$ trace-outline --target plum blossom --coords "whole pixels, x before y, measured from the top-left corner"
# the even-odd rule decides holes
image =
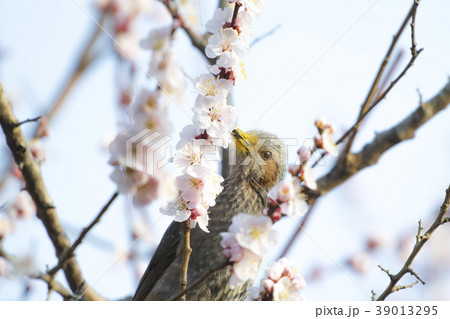
[[[306,285],[304,278],[300,276],[296,268],[285,258],[281,258],[278,262],[273,262],[270,266],[266,268],[266,278],[261,280],[260,287],[256,292],[254,291],[250,297],[249,295],[250,300],[279,301],[295,301],[304,300],[304,299],[300,292]]]
[[[264,0],[229,0],[230,3],[237,3],[245,8],[245,10],[251,14],[253,16],[258,16],[264,3]]]
[[[202,178],[195,178],[189,175],[182,175],[177,177],[177,184],[179,189],[182,193],[182,197],[188,202],[188,207],[193,208],[197,206],[198,204],[203,202],[210,206],[214,206],[217,195],[222,191],[223,187],[220,185],[223,181],[223,177],[214,172],[210,173]]]
[[[228,22],[230,22],[232,16],[232,12],[230,8],[229,7],[225,7],[223,8],[219,8],[215,11],[213,19],[207,21],[206,26],[205,24],[206,30],[210,33],[215,33],[221,28]]]
[[[238,12],[240,5],[236,7],[236,19],[231,26],[232,11],[228,8],[218,9],[215,13],[214,18],[207,23],[207,30],[213,34],[208,40],[208,44],[205,49],[205,54],[209,57],[217,60],[215,65],[208,68],[210,73],[203,74],[195,80],[194,85],[198,95],[195,104],[192,109],[194,113],[193,120],[194,125],[187,125],[180,134],[180,140],[177,144],[177,152],[173,159],[174,165],[180,170],[182,175],[177,178],[177,186],[180,196],[177,203],[170,208],[166,214],[174,216],[176,221],[184,221],[190,218],[192,228],[198,224],[202,230],[207,231],[209,218],[208,209],[215,204],[216,198],[223,189],[221,185],[223,178],[217,174],[215,165],[210,159],[210,155],[217,157],[218,145],[227,149],[230,137],[230,133],[235,126],[236,119],[235,108],[227,104],[226,100],[228,95],[236,84],[241,82],[246,76],[244,67],[241,60],[247,53],[251,17],[250,12],[261,5],[248,3],[244,5],[245,11]],[[225,235],[222,245],[227,256],[235,262],[233,273],[230,284],[234,285],[255,275],[263,252],[272,241],[269,230],[271,223],[270,218],[263,216],[265,223],[259,220],[251,222],[249,217],[249,226],[253,226],[249,234],[242,230]],[[167,83],[158,76],[159,70],[166,68],[170,61],[171,56],[165,57],[154,48],[159,47],[153,43],[163,43],[154,39],[156,34],[151,36],[141,44],[154,49],[150,70],[162,84],[165,92]],[[187,0],[177,0],[179,7]],[[171,79],[176,78],[176,74],[172,74]],[[255,240],[249,240],[253,236]],[[187,19],[182,16],[181,20]]]
[[[266,214],[269,214],[273,222],[277,221],[284,215],[288,216],[292,216],[295,214],[303,215],[306,211],[308,206],[305,200],[305,196],[300,193],[301,187],[299,178],[294,177],[289,181],[283,181],[274,186],[268,193],[269,202],[266,210]]]
[[[211,58],[215,58],[222,55],[226,52],[233,58],[241,59],[247,54],[247,50],[242,46],[239,40],[239,35],[237,31],[231,28],[227,28],[225,29],[221,28],[214,34],[208,39],[208,44],[205,50],[207,57]]]
[[[229,280],[230,287],[245,283],[247,280],[251,280],[256,277],[262,257],[276,241],[275,233],[271,228],[273,223],[269,217],[265,216],[254,216],[246,214],[240,214],[233,217],[232,222],[227,232],[221,233],[222,238],[221,245],[223,248],[223,253],[226,258],[233,263],[233,267],[231,276]]]
[[[157,29],[151,30],[146,38],[142,39],[140,43],[141,48],[145,49],[158,51],[159,50],[164,50],[170,47],[170,39],[172,31],[172,26],[168,26]]]
[[[29,193],[25,191],[21,191],[16,197],[14,201],[9,209],[6,213],[13,218],[29,219],[36,215],[36,206]]]
[[[199,24],[199,19],[198,8],[193,1],[189,0],[175,0],[175,1],[177,8],[177,12],[179,12],[181,19],[183,24],[189,28],[193,29],[198,28]]]
[[[195,88],[200,95],[205,96],[216,96],[225,98],[232,89],[232,85],[229,80],[221,79],[217,79],[214,75],[206,73],[207,74],[203,74],[195,80]]]
[[[317,184],[313,169],[312,167],[304,167],[301,172],[301,180],[304,182],[306,187],[312,190],[317,190]]]
[[[255,254],[262,256],[268,251],[268,249],[276,243],[276,234],[272,227],[273,224],[270,218],[266,216],[254,216],[246,214],[240,214],[233,217],[232,222],[230,226],[229,231],[235,234],[237,242],[244,248],[251,250]]]
[[[191,141],[186,141],[183,146],[179,149],[174,158],[174,163],[176,167],[180,169],[182,173],[186,173],[193,177],[200,178],[208,174],[215,169],[214,163],[206,157],[206,155],[201,146],[200,146],[193,140]]]
[[[299,289],[297,289],[297,284],[293,282],[290,278],[286,277],[283,277],[274,285],[273,290],[273,300],[276,301],[300,301],[304,300]]]
[[[175,221],[180,222],[186,221],[191,215],[191,211],[188,207],[187,203],[182,197],[178,197],[174,202],[169,203],[168,207],[166,208],[161,208],[160,211],[163,215],[173,216]]]
[[[207,134],[214,139],[223,139],[224,147],[228,147],[228,140],[231,138],[230,133],[235,126],[236,119],[235,108],[226,104],[226,100],[212,97],[199,96],[196,101],[196,105],[193,107],[194,115],[193,119],[201,129],[205,129]]]
[[[333,132],[333,128],[331,127],[326,127],[323,132],[322,137],[322,148],[327,151],[330,155],[335,156],[339,155],[338,154],[338,150],[336,145],[332,137]]]
[[[337,146],[333,140],[332,135],[334,132],[334,127],[328,123],[327,119],[321,117],[315,121],[315,125],[320,133],[314,137],[314,141],[317,148],[323,149],[331,155],[336,156],[338,155],[338,151]]]
[[[249,280],[254,280],[258,272],[260,263],[261,263],[262,257],[256,254],[249,250],[245,250],[242,257],[240,261],[233,264],[233,270],[230,277],[229,282],[229,287],[233,288],[238,285],[242,284]]]

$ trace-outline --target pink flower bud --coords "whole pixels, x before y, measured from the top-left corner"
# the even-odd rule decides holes
[[[271,293],[273,292],[274,282],[272,280],[268,279],[263,279],[262,282],[262,286],[267,293]]]
[[[320,149],[324,148],[323,147],[323,139],[322,135],[318,134],[314,137],[314,142],[316,147]]]
[[[300,159],[300,160],[302,164],[307,162],[311,156],[311,152],[308,148],[304,147],[303,147],[299,149],[297,153],[299,155]]]
[[[323,117],[319,117],[315,122],[316,123],[314,123],[316,127],[320,130],[323,130],[328,123],[328,120],[327,119]]]
[[[304,288],[306,287],[306,283],[303,277],[297,277],[291,281],[292,286],[295,290],[299,290]]]
[[[292,164],[290,164],[288,168],[288,172],[293,176],[298,176],[300,173],[300,165]]]

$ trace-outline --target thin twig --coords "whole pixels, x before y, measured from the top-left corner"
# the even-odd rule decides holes
[[[116,198],[118,197],[119,193],[115,192],[109,200],[93,220],[88,226],[84,228],[78,237],[71,246],[62,253],[59,258],[58,264],[47,272],[50,275],[55,275],[64,265],[67,260],[72,257],[74,252],[84,239],[89,232],[95,225],[99,223],[102,217],[107,211]]]
[[[17,127],[27,123],[34,122],[38,122],[42,117],[43,116],[38,116],[38,117],[30,119],[25,120],[18,123],[14,124],[15,127]]]
[[[445,223],[445,219],[444,217],[447,213],[449,209],[450,203],[450,185],[446,191],[446,195],[438,214],[435,219],[433,223],[429,228],[423,236],[422,233],[422,228],[420,222],[417,237],[419,238],[402,268],[397,274],[393,275],[387,271],[383,270],[388,273],[390,280],[388,287],[384,291],[378,298],[377,301],[382,301],[386,299],[389,295],[398,290],[413,286],[417,282],[411,285],[405,286],[397,286],[397,284],[402,277],[407,273],[409,273],[415,277],[425,286],[425,281],[423,281],[417,273],[413,270],[411,266],[415,258],[425,244],[430,238],[432,234],[437,228]]]
[[[396,286],[393,288],[393,292],[394,292],[404,289],[411,288],[416,285],[419,281],[416,281],[408,285]]]
[[[344,149],[343,154],[340,160],[346,162],[348,153],[350,152],[353,141],[360,124],[366,117],[388,94],[394,87],[413,65],[415,61],[423,49],[416,50],[415,33],[415,19],[417,11],[418,0],[416,0],[410,12],[402,25],[402,27],[394,38],[391,44],[390,49],[393,49],[398,38],[406,25],[406,23],[410,16],[412,20],[411,27],[412,44],[411,47],[411,59],[402,71],[389,85],[385,90],[378,93],[365,111],[365,102],[363,105],[360,113],[356,122],[336,141],[336,145],[338,145],[345,141],[350,135],[351,137]],[[316,162],[312,165],[313,169],[328,153],[324,151]],[[390,58],[390,50],[383,61]],[[372,88],[379,86],[374,81]],[[383,63],[380,67],[379,73],[383,66],[386,67]],[[371,90],[366,98],[366,102],[369,97]],[[419,94],[421,99],[420,92]],[[377,81],[381,80],[381,78]]]
[[[183,242],[182,261],[180,269],[180,280],[179,291],[180,293],[186,290],[188,282],[187,280],[188,268],[190,256],[192,252],[192,249],[190,245],[190,218],[182,223],[183,237]],[[182,294],[178,300],[186,300],[186,295]]]
[[[412,16],[416,15],[417,7],[420,2],[416,0],[413,4],[407,15],[403,21],[398,31],[394,36],[390,46],[380,66],[367,95],[365,100],[361,106],[359,116],[358,114],[357,122],[352,129],[352,133],[344,149],[344,155],[341,157],[345,159],[345,155],[349,153],[357,132],[360,123],[363,117],[381,101],[392,88],[395,84],[406,72],[409,67],[408,67],[403,71],[401,76],[396,79],[374,103],[372,103],[373,99],[379,88],[379,84],[389,62],[392,54],[397,44],[400,37],[407,25]],[[417,57],[413,57],[414,60]]]
[[[289,252],[295,242],[306,225],[307,222],[312,213],[313,212],[317,201],[315,201],[309,206],[308,210],[304,216],[300,225],[296,230],[292,236],[288,243],[280,255],[278,259],[280,259],[286,256]]]
[[[421,127],[440,112],[444,110],[450,103],[450,79],[445,85],[434,97],[420,105],[410,114],[397,124],[386,130],[377,134],[374,139],[365,145],[362,150],[357,153],[351,153],[344,166],[339,160],[329,172],[317,180],[318,190],[311,194],[312,198],[322,196],[331,190],[335,188],[362,170],[377,163],[381,156],[394,146],[402,142],[413,138],[419,129]]]
[[[159,0],[164,4],[171,15],[173,19],[179,21],[181,27],[185,32],[191,41],[192,45],[205,57],[211,65],[215,64],[215,59],[211,59],[206,56],[205,51],[206,46],[208,43],[208,34],[200,34],[193,30],[187,26],[179,15],[178,10],[176,6],[172,1],[166,0]]]
[[[280,24],[279,24],[264,34],[255,38],[251,43],[249,47],[250,47],[250,49],[254,47],[254,45],[255,45],[262,40],[270,36],[275,33],[278,29],[280,29],[282,25]]]
[[[222,263],[213,268],[212,268],[207,271],[184,290],[182,291],[168,301],[175,301],[180,300],[181,297],[196,288],[210,276],[216,272],[230,265],[231,265],[229,261],[227,260]]]
[[[54,247],[57,258],[71,245],[65,231],[61,225],[59,218],[51,197],[44,183],[39,165],[34,159],[26,140],[20,127],[12,127],[18,122],[13,112],[11,103],[7,99],[0,82],[0,124],[5,135],[7,144],[24,178],[26,188],[36,205],[37,209],[37,217],[41,220]],[[67,263],[64,269],[65,276],[72,290],[76,289],[84,280],[80,267],[75,258],[70,258]],[[85,296],[85,299],[92,300],[104,300],[91,288]]]
[[[33,279],[38,279],[43,281],[47,283],[48,288],[49,292],[54,291],[61,295],[65,300],[76,300],[77,296],[73,294],[59,282],[53,279],[54,277],[39,271],[35,271],[30,273],[29,277]],[[15,267],[20,263],[19,258],[8,253],[4,250],[2,246],[0,246],[0,257],[4,258],[8,261]]]
[[[82,50],[79,58],[74,69],[70,74],[65,84],[56,96],[55,100],[49,108],[45,117],[46,121],[45,125],[40,125],[35,131],[31,139],[36,138],[40,138],[45,132],[48,126],[56,114],[60,109],[69,94],[84,73],[93,63],[99,55],[98,52],[94,53],[92,52],[94,45],[102,33],[102,30],[100,26],[103,26],[106,16],[106,11],[101,15],[99,25],[90,36],[86,44]],[[7,165],[8,168],[3,173],[0,183],[0,189],[5,185],[8,178],[11,165]]]

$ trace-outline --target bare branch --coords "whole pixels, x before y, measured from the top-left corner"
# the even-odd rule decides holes
[[[417,130],[424,124],[450,104],[450,78],[448,84],[429,101],[421,105],[402,121],[396,125],[376,135],[373,141],[365,145],[363,149],[357,154],[350,153],[346,162],[338,162],[331,171],[318,180],[318,190],[314,196],[321,196],[338,186],[363,169],[375,164],[384,153],[394,146],[402,142],[413,138]]]
[[[411,287],[417,283],[417,282],[407,286],[397,286],[397,284],[402,277],[407,273],[409,273],[415,277],[424,285],[426,284],[415,271],[411,267],[412,263],[422,248],[429,239],[434,231],[440,226],[444,224],[445,218],[443,217],[447,214],[450,204],[450,185],[446,191],[446,195],[443,203],[436,218],[433,223],[429,228],[424,235],[420,235],[422,231],[421,224],[419,223],[418,237],[419,239],[414,246],[409,256],[404,264],[402,268],[397,274],[393,275],[387,272],[390,278],[390,282],[388,286],[384,291],[378,298],[377,301],[381,301],[385,300],[388,296],[394,292],[404,288]],[[386,272],[381,266],[379,267]]]
[[[99,223],[102,217],[106,212],[117,197],[118,197],[119,193],[115,192],[109,200],[89,225],[83,229],[79,236],[74,242],[71,247],[67,249],[60,255],[58,264],[46,273],[50,275],[55,275],[64,265],[69,258],[69,257],[73,257],[73,253],[82,242],[89,232],[95,225]]]
[[[176,6],[172,1],[166,0],[159,0],[164,4],[174,20],[180,22],[180,27],[184,30],[191,41],[192,45],[205,57],[211,65],[215,63],[215,59],[211,59],[206,56],[205,51],[206,46],[208,43],[208,34],[203,35],[198,33],[187,26],[183,21],[178,13],[178,10]]]
[[[392,291],[395,292],[403,289],[410,288],[411,288],[419,282],[417,281],[413,282],[412,284],[400,286],[395,286]]]
[[[222,263],[213,268],[212,268],[208,270],[188,287],[169,300],[170,301],[175,301],[180,300],[180,298],[197,287],[210,276],[216,272],[232,264],[227,260]]]
[[[300,225],[296,230],[294,234],[292,235],[290,241],[289,239],[288,243],[282,252],[277,260],[278,260],[286,256],[290,250],[304,228],[305,227],[308,220],[314,210],[316,203],[316,201],[312,201],[314,202],[309,206],[308,210],[304,216]],[[268,216],[270,216],[269,213]]]
[[[38,117],[30,119],[25,120],[14,125],[17,126],[15,127],[20,126],[27,123],[34,122],[38,122],[42,117],[43,116],[38,116]]]
[[[34,273],[30,274],[30,278],[34,279],[38,279],[43,281],[47,283],[49,292],[54,291],[58,293],[66,300],[76,300],[79,296],[74,295],[66,288],[59,282],[54,280],[53,276],[43,273],[39,271],[35,271]],[[0,257],[4,258],[8,261],[15,267],[19,263],[19,258],[15,256],[8,254],[0,245]]]
[[[255,38],[251,43],[250,45],[250,49],[254,47],[254,45],[255,45],[262,40],[270,36],[276,32],[277,30],[281,28],[281,24],[279,24],[264,34]]]
[[[347,143],[340,157],[339,161],[344,162],[346,161],[359,126],[363,120],[387,95],[397,83],[413,65],[416,59],[423,50],[424,49],[416,50],[415,34],[415,19],[419,2],[419,0],[415,0],[413,5],[397,33],[393,39],[386,55],[380,67],[365,101],[361,107],[360,113],[357,120],[354,125],[345,132],[336,142],[337,145],[342,143],[350,136],[352,137]],[[397,78],[393,80],[387,88],[383,91],[379,93],[379,84],[398,40],[403,31],[406,27],[407,22],[410,18],[412,19],[411,26],[411,35],[412,39],[411,54],[411,58],[409,62]],[[316,162],[312,165],[313,169],[328,153],[324,152]]]
[[[58,93],[57,92],[56,98],[49,108],[45,117],[46,121],[45,125],[40,125],[35,131],[32,138],[40,138],[45,132],[49,124],[61,107],[69,94],[84,73],[93,63],[99,55],[98,52],[92,52],[94,45],[99,38],[102,32],[101,25],[102,27],[106,17],[106,12],[104,12],[100,18],[99,25],[90,36],[86,44],[83,48],[73,71],[69,75],[64,85]],[[4,172],[0,182],[0,189],[4,186],[9,175],[9,168]]]
[[[358,117],[357,123],[352,130],[353,132],[345,147],[343,159],[345,160],[345,155],[350,152],[354,139],[358,130],[359,124],[361,122],[363,115],[365,115],[381,101],[397,82],[404,75],[416,58],[418,54],[415,54],[415,45],[413,45],[414,49],[412,60],[402,73],[385,91],[375,102],[372,102],[379,88],[379,84],[389,62],[392,54],[400,37],[407,25],[409,20],[416,14],[419,1],[414,1],[413,5],[405,18],[396,34],[394,36],[390,46],[381,64],[367,95],[365,100],[362,105]],[[415,16],[412,20],[415,21]],[[414,24],[412,26],[414,29]]]
[[[183,235],[183,253],[181,266],[180,273],[180,282],[179,291],[180,293],[186,290],[187,284],[188,284],[187,279],[188,268],[190,256],[192,251],[190,244],[190,218],[182,223]],[[182,294],[178,300],[186,300],[186,294]]]
[[[13,113],[11,104],[6,98],[0,82],[0,124],[5,135],[7,144],[11,151],[15,160],[23,175],[27,191],[29,192],[37,207],[37,215],[44,225],[55,249],[58,259],[64,251],[70,247],[70,242],[65,232],[60,223],[55,207],[42,178],[40,167],[34,160],[20,127],[14,127],[18,122]],[[64,268],[66,278],[73,292],[84,280],[80,268],[75,258],[71,257],[67,262]],[[89,300],[104,300],[94,291],[90,288],[85,297]]]

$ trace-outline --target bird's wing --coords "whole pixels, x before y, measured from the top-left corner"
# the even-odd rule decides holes
[[[132,300],[135,301],[143,301],[148,295],[169,266],[175,260],[177,253],[177,249],[181,239],[182,239],[181,232],[181,224],[177,222],[173,222],[166,231],[150,262],[150,263],[140,281],[135,294]]]

